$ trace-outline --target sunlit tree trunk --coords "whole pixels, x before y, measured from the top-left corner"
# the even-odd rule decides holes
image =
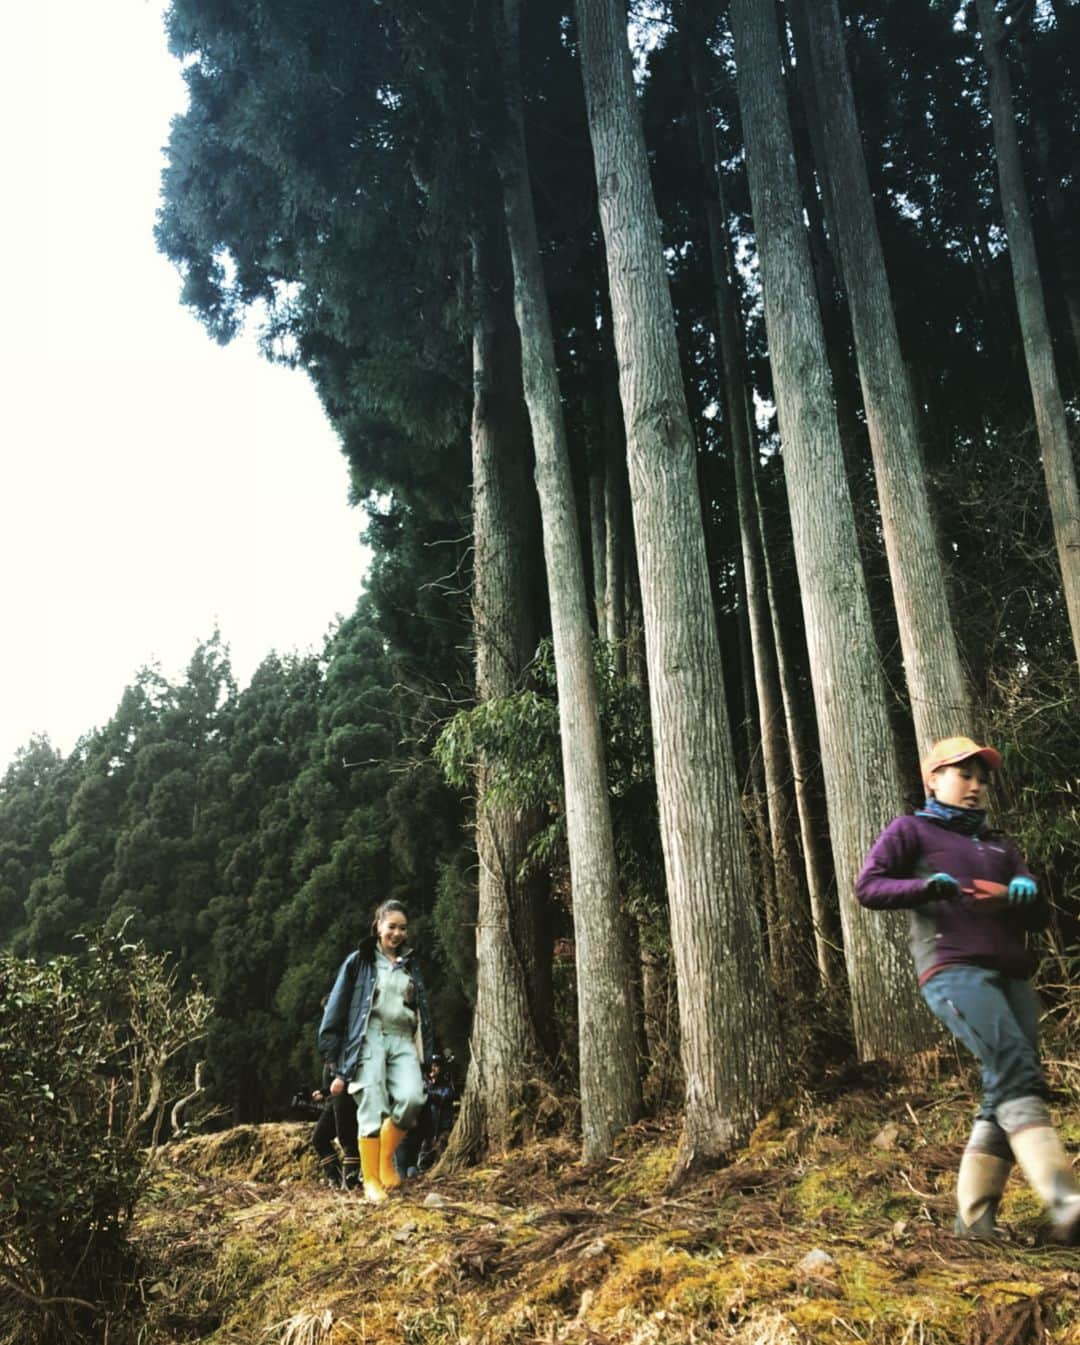
[[[992,0],[976,0],[983,52],[989,78],[989,96],[1002,205],[1008,239],[1015,294],[1056,543],[1075,655],[1080,664],[1080,499],[1062,396],[1060,391],[1028,203],[1002,31]]]
[[[621,676],[626,676],[627,658],[627,559],[632,552],[629,493],[621,409],[619,405],[617,371],[611,337],[610,312],[605,304],[605,315],[599,333],[598,347],[600,352],[598,377],[603,430],[605,527],[604,532],[606,546],[605,569],[607,584],[606,608],[607,626],[601,633],[612,647],[616,672]],[[606,276],[599,283],[606,283]]]
[[[633,85],[624,7],[616,0],[579,0],[577,10],[587,108],[606,247],[643,609],[656,777],[680,1012],[682,1058],[686,1082],[683,1161],[686,1165],[725,1153],[742,1141],[781,1085],[783,1070],[747,862],[711,596],[697,479],[695,447],[687,412],[659,230]]]
[[[825,160],[819,166],[828,183],[829,224],[838,243],[881,510],[882,526],[912,713],[920,755],[937,739],[972,730],[966,682],[951,617],[926,487],[915,408],[901,351],[865,164],[836,0],[795,0],[788,10],[799,16],[804,62],[813,71],[813,100],[821,120],[820,150]]]
[[[579,1033],[579,1072],[584,1158],[591,1162],[609,1154],[617,1134],[640,1113],[640,1096],[631,967],[618,887],[588,609],[573,489],[546,292],[540,258],[525,145],[519,66],[519,0],[501,0],[498,47],[506,104],[505,134],[497,142],[496,156],[501,179],[514,274],[514,308],[521,337],[523,381],[533,435],[556,664],[576,953]]]
[[[757,0],[732,0],[739,103],[746,144],[748,175],[764,292],[766,326],[783,443],[795,549],[804,612],[857,1043],[862,1058],[905,1054],[929,1041],[929,1018],[919,1006],[901,920],[864,912],[854,900],[854,880],[870,844],[903,803],[889,721],[829,383],[820,316],[816,302],[782,82],[781,59],[774,8]],[[873,769],[875,786],[868,790],[861,772]]]

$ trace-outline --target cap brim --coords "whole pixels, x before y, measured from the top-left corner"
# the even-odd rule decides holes
[[[943,759],[936,761],[928,766],[925,773],[927,777],[937,770],[950,765],[977,757],[984,761],[990,769],[996,771],[1000,769],[1002,762],[1001,754],[995,749],[991,747],[979,747],[975,751],[965,750]]]

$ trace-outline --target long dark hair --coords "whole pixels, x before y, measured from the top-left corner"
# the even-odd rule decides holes
[[[395,899],[384,901],[376,908],[372,924],[372,933],[378,940],[378,924],[388,914],[394,912],[400,912],[408,922],[408,912],[403,903]]]

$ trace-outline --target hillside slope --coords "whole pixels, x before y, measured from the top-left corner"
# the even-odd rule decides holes
[[[1080,1251],[1048,1246],[1035,1201],[1015,1176],[1002,1207],[1006,1238],[995,1245],[960,1242],[951,1236],[955,1169],[970,1120],[970,1096],[963,1082],[861,1072],[770,1113],[733,1164],[666,1190],[678,1134],[677,1121],[643,1124],[626,1137],[614,1159],[600,1169],[582,1169],[570,1140],[553,1138],[516,1152],[498,1164],[461,1175],[419,1179],[381,1207],[317,1186],[303,1125],[247,1127],[175,1145],[138,1220],[138,1244],[148,1266],[149,1338],[156,1345],[197,1342],[297,1345],[481,1343],[623,1345],[733,1341],[749,1345],[849,1345],[853,1340],[891,1345],[1027,1345],[1080,1345]],[[1064,1133],[1073,1150],[1080,1139],[1080,1115],[1074,1107]]]

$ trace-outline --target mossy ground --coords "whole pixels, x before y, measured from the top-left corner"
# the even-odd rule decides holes
[[[1004,1240],[994,1244],[963,1243],[950,1236],[955,1170],[971,1118],[968,1090],[951,1078],[929,1078],[923,1068],[906,1076],[852,1075],[772,1112],[730,1164],[668,1188],[680,1140],[677,1118],[641,1124],[624,1138],[609,1165],[582,1169],[571,1141],[555,1138],[524,1148],[483,1169],[413,1182],[381,1207],[318,1186],[302,1125],[248,1127],[175,1145],[139,1215],[138,1240],[148,1271],[143,1287],[149,1310],[145,1339],[153,1345],[342,1345],[346,1342],[481,1345],[695,1345],[718,1340],[760,1345],[1080,1345],[1080,1251],[1049,1245],[1036,1203],[1015,1177],[1003,1203]]]

